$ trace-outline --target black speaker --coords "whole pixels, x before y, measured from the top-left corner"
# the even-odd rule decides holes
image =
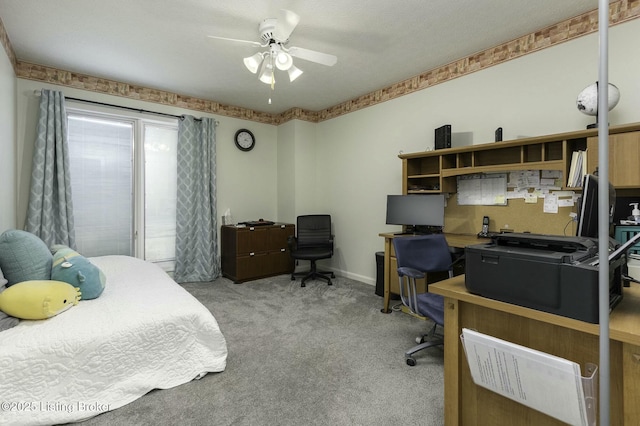
[[[376,285],[375,294],[382,297],[384,296],[384,252],[380,251],[375,253],[376,263]]]
[[[451,148],[451,125],[444,125],[435,129],[435,144],[434,142],[435,149]]]

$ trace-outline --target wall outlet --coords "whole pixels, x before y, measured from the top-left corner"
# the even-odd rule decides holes
[[[573,212],[569,213],[569,215],[572,220],[573,221],[577,221],[577,217],[578,217],[577,213]]]

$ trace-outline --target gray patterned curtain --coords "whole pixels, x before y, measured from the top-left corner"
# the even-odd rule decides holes
[[[216,121],[209,118],[196,119],[191,116],[185,116],[179,121],[177,159],[177,209],[176,262],[174,278],[177,282],[198,282],[211,281],[218,277],[220,273],[218,258],[216,199]]]
[[[56,244],[63,244],[75,250],[75,235],[69,169],[69,162],[68,139],[65,102],[62,92],[43,89],[41,93],[35,145],[32,166],[31,182],[26,225],[26,230],[38,236],[49,246]]]

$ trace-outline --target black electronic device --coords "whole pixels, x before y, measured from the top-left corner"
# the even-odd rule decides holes
[[[484,238],[488,238],[489,236],[489,218],[488,216],[484,216],[481,230],[478,234],[478,237]]]
[[[579,205],[579,211],[578,224],[576,232],[576,236],[582,237],[599,238],[598,227],[598,219],[599,177],[592,174],[586,174],[583,180],[582,195]],[[609,236],[613,235],[613,222],[616,199],[616,192],[614,186],[608,183],[609,192],[608,196],[609,230]]]
[[[501,301],[592,323],[599,323],[599,281],[598,246],[597,240],[585,237],[557,236],[520,233],[506,233],[497,235],[488,243],[469,246],[465,247],[465,286],[469,292]],[[623,274],[627,259],[622,250],[607,259],[609,263],[609,306],[612,310],[622,298]]]
[[[503,131],[502,127],[498,127],[495,132],[495,142],[502,141],[503,139]]]
[[[263,226],[267,226],[274,225],[275,222],[261,219],[260,219],[256,221],[248,221],[238,223],[241,225],[245,225],[250,227]]]
[[[387,195],[386,220],[386,224],[409,226],[414,231],[420,227],[432,227],[440,228],[444,226],[444,211],[445,203],[444,194],[411,194],[407,195]]]
[[[447,148],[451,148],[451,125],[444,125],[435,129],[435,139],[434,146],[436,150],[441,149]]]

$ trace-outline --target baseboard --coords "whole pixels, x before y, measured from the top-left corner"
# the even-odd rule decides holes
[[[376,286],[376,282],[375,278],[365,276],[353,273],[335,268],[322,266],[321,264],[318,264],[318,269],[333,271],[335,275],[347,278],[361,282],[372,286]],[[309,269],[308,264],[300,264],[295,268],[295,272],[302,272]]]
[[[340,276],[358,281],[372,286],[375,286],[375,279],[373,278],[357,274],[351,273],[347,271],[344,271],[331,268],[337,276]]]

